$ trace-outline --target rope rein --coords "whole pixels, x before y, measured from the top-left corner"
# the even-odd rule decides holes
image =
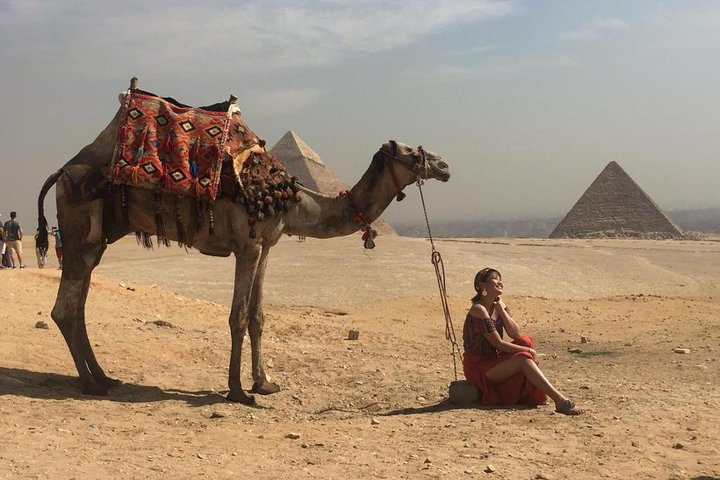
[[[447,298],[446,279],[444,265],[440,252],[435,247],[434,240],[431,231],[425,202],[422,187],[422,180],[418,178],[416,182],[419,190],[425,219],[432,251],[431,260],[434,266],[445,320],[445,337],[451,344],[455,380],[458,381],[457,364],[457,355],[463,356],[458,345],[451,316]],[[422,164],[426,166],[424,159],[424,152],[421,147],[417,147],[423,161]]]

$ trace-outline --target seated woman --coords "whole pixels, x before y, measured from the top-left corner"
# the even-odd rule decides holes
[[[517,404],[536,405],[545,404],[548,396],[554,401],[556,412],[568,415],[578,415],[584,412],[553,386],[546,378],[538,367],[538,358],[531,336],[521,336],[519,328],[502,299],[503,285],[500,273],[493,268],[485,268],[476,275],[474,285],[477,294],[472,300],[473,304],[468,313],[463,329],[464,351],[463,362],[464,372],[467,380],[478,387],[483,393],[482,404],[493,405],[512,405]],[[503,339],[505,331],[513,341],[509,342]]]

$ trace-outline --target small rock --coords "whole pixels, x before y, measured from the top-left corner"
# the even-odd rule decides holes
[[[49,328],[48,324],[44,321],[40,320],[41,321],[37,321],[35,325],[35,328],[42,329],[49,329]]]
[[[303,443],[302,445],[301,443],[301,448],[305,449],[308,448],[309,448],[309,444]]]
[[[197,453],[197,458],[201,459],[205,459],[206,458],[204,454],[200,453]]]
[[[589,341],[588,337],[582,336],[580,338],[580,343],[584,344],[589,343],[590,339]]]
[[[639,447],[639,443],[636,441],[632,441],[631,444],[634,447]]]
[[[533,478],[533,480],[550,480],[549,477],[542,473],[537,473]]]
[[[298,433],[290,432],[285,435],[285,438],[287,438],[295,440],[300,438],[302,436]]]
[[[357,330],[350,330],[348,334],[348,340],[359,340],[359,336],[360,332]]]
[[[496,469],[493,465],[489,464],[485,467],[484,471],[487,473],[492,473],[496,471]]]
[[[672,447],[674,449],[683,449],[684,447],[684,445],[683,444],[678,442],[679,443],[675,443]]]
[[[380,421],[375,418],[372,418],[370,422],[372,426],[373,425],[379,425],[380,423]]]
[[[677,347],[679,348],[674,348],[673,351],[675,353],[682,354],[686,354],[690,353],[690,349],[688,348],[681,348]]]
[[[153,321],[147,322],[145,323],[149,323],[162,327],[174,328],[174,326],[171,322],[164,320],[155,320]]]
[[[633,345],[633,343],[631,342],[627,342],[623,344],[625,345],[624,346],[628,347]]]
[[[568,350],[569,353],[574,353],[578,354],[583,352],[583,350],[579,348],[575,348],[569,347]]]
[[[474,473],[472,469],[466,469],[465,468],[464,473],[470,475]]]
[[[432,462],[432,461],[428,456],[424,461],[425,464],[431,464]]]
[[[215,411],[211,414],[210,419],[226,418],[226,415],[220,412],[216,411]]]

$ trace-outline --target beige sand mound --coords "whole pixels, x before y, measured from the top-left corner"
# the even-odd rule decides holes
[[[571,418],[554,415],[550,406],[533,409],[456,408],[446,402],[447,385],[455,376],[426,240],[381,237],[374,251],[364,252],[357,237],[321,241],[286,238],[274,249],[267,277],[264,346],[268,373],[284,388],[279,394],[258,398],[259,409],[225,402],[229,348],[228,317],[233,260],[207,257],[175,247],[147,253],[127,238],[110,247],[95,275],[87,305],[87,326],[98,359],[108,373],[126,382],[105,398],[82,396],[65,342],[49,316],[60,277],[51,260],[48,269],[2,271],[0,362],[0,478],[239,478],[250,474],[257,478],[545,478],[720,478],[719,408],[720,244],[712,242],[521,240],[436,241],[445,265],[453,319],[459,336],[475,270],[489,264],[503,271],[508,301],[523,329],[534,336],[546,357],[541,364],[550,379],[589,411],[586,416]],[[250,387],[249,355],[245,355],[242,382]],[[360,330],[359,341],[346,340],[349,329]],[[567,352],[570,346],[584,349],[583,355]],[[35,328],[38,321],[48,322],[49,329]],[[673,353],[675,347],[688,348],[690,353]]]

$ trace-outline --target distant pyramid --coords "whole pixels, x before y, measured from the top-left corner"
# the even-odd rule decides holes
[[[611,161],[598,176],[549,236],[551,238],[638,238],[661,239],[684,237],[681,230],[616,162]]]
[[[348,190],[349,186],[328,168],[317,153],[309,146],[294,132],[290,129],[270,150],[270,154],[279,160],[291,174],[297,177],[299,182],[308,189],[331,196],[336,196],[342,191]],[[373,226],[381,235],[396,235],[394,229],[385,221],[380,218],[373,222]]]

